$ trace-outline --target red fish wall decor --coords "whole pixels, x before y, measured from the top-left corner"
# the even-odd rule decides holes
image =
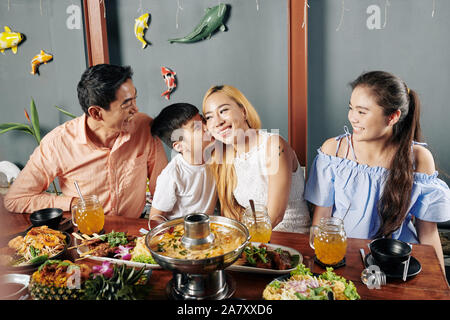
[[[160,95],[165,97],[168,101],[170,99],[170,95],[176,87],[176,79],[175,77],[176,73],[170,69],[166,67],[162,66],[164,67],[161,67],[161,73],[167,87],[167,90]]]

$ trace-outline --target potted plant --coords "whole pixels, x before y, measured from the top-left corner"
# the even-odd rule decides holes
[[[0,124],[0,134],[2,134],[11,131],[21,131],[31,135],[34,137],[39,146],[41,140],[41,136],[39,118],[38,112],[33,98],[31,98],[30,107],[31,118],[26,109],[24,109],[25,116],[28,120],[28,124],[16,123],[13,122],[9,123],[4,123]],[[75,118],[76,116],[67,111],[55,106],[59,111],[65,114],[70,117]],[[55,194],[60,194],[57,189],[54,180],[52,183]]]

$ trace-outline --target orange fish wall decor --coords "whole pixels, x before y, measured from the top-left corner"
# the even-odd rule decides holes
[[[30,73],[33,74],[39,73],[38,70],[39,65],[43,64],[41,63],[48,64],[46,63],[53,59],[53,56],[47,53],[45,53],[42,49],[39,54],[32,58],[31,65],[32,68]]]

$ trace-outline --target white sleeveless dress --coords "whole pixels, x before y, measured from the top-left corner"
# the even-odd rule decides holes
[[[243,154],[237,155],[234,161],[234,165],[237,178],[237,185],[233,193],[236,200],[242,207],[249,207],[249,200],[253,199],[255,203],[259,203],[267,205],[268,197],[268,178],[266,164],[266,159],[267,141],[269,137],[276,134],[269,133],[260,129],[259,133],[263,138],[260,144],[248,152]],[[297,169],[292,175],[291,189],[288,203],[283,220],[272,230],[277,231],[303,233],[309,233],[309,228],[311,223],[308,208],[303,196],[305,183],[303,171],[299,163]]]

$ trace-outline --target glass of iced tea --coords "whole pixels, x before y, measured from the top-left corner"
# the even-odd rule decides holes
[[[270,240],[272,231],[272,227],[270,217],[269,218],[267,207],[264,205],[259,204],[255,204],[255,216],[250,207],[246,208],[241,221],[248,229],[251,238],[250,239],[251,242],[255,242],[268,243]]]
[[[80,198],[73,207],[72,205],[72,216],[73,224],[78,227],[79,231],[84,234],[91,235],[94,233],[99,233],[103,229],[104,223],[104,212],[102,206],[99,202],[98,198],[94,194],[89,196],[84,196],[84,202]]]
[[[345,257],[347,246],[347,239],[342,218],[331,217],[329,218],[321,218],[318,226],[312,226],[310,229],[310,246],[315,250],[316,258],[323,264],[331,266],[338,264]]]

